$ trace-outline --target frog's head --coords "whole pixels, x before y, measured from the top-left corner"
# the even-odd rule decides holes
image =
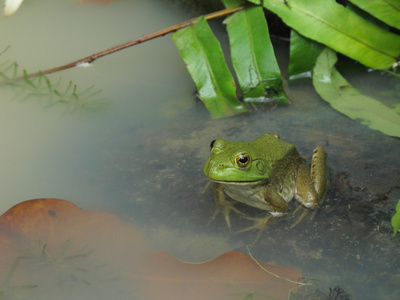
[[[279,135],[267,134],[256,140],[251,142],[229,142],[221,138],[212,141],[210,146],[211,150],[211,154],[204,166],[203,170],[205,175],[210,179],[214,181],[222,181],[228,183],[241,182],[246,183],[264,181],[268,181],[272,170],[276,161],[282,156],[282,148],[279,143]]]

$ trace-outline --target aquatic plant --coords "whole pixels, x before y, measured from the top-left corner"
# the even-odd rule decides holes
[[[283,90],[282,77],[275,57],[270,39],[267,24],[261,7],[253,7],[246,10],[238,11],[225,20],[230,40],[232,61],[245,102],[264,102],[277,101],[281,103],[289,103]],[[176,44],[179,51],[186,64],[191,75],[197,86],[199,98],[203,101],[213,117],[223,117],[247,111],[241,102],[237,99],[235,82],[228,68],[220,45],[204,18],[200,18],[196,23],[189,27],[180,30],[173,34],[172,38]]]
[[[20,262],[21,258],[19,257],[15,259],[7,273],[3,282],[0,283],[0,299],[37,299],[32,297],[31,293],[32,289],[39,287],[35,284],[15,285],[12,284],[12,280],[16,270]]]
[[[392,136],[400,136],[400,117],[395,108],[391,108],[372,98],[362,95],[344,79],[334,67],[336,60],[336,52],[343,54],[370,68],[385,70],[392,68],[397,71],[400,54],[400,36],[390,31],[390,26],[400,30],[400,13],[395,4],[382,1],[369,2],[353,0],[345,6],[329,0],[268,1],[248,0],[256,6],[248,6],[228,17],[225,21],[230,42],[232,61],[245,102],[257,102],[276,101],[280,103],[287,103],[282,78],[269,37],[268,28],[262,8],[258,5],[278,15],[291,30],[289,75],[291,80],[312,76],[315,89],[325,101],[329,102],[333,108],[353,119],[358,120],[371,128]],[[173,38],[198,89],[199,96],[214,117],[223,117],[246,111],[245,107],[237,100],[234,80],[227,67],[219,44],[204,19],[200,18],[196,23],[173,34]],[[222,0],[228,8],[247,3],[243,0]],[[366,11],[373,16],[364,17]]]
[[[79,108],[92,109],[100,109],[105,103],[104,99],[94,98],[103,90],[95,90],[93,86],[90,87],[84,90],[79,91],[77,86],[71,79],[67,84],[63,84],[60,77],[57,82],[53,82],[46,76],[42,74],[38,74],[36,77],[30,78],[27,71],[24,68],[23,73],[22,80],[18,81],[14,81],[18,73],[18,64],[14,62],[12,63],[4,63],[0,66],[4,67],[0,71],[0,77],[4,80],[2,87],[12,87],[16,93],[15,97],[21,101],[25,101],[29,99],[35,98],[42,102],[43,107],[49,107],[60,103],[69,105],[74,110]]]
[[[24,260],[25,263],[36,270],[36,273],[43,272],[52,275],[49,277],[56,278],[60,283],[69,280],[76,282],[83,281],[88,281],[87,277],[89,273],[88,263],[88,259],[93,251],[94,250],[87,250],[85,246],[78,250],[71,248],[71,241],[67,240],[57,249],[50,251],[49,252],[48,245],[40,242],[35,243],[24,250],[23,254],[20,258]]]
[[[91,63],[101,57],[175,31],[172,37],[198,89],[198,96],[203,101],[213,117],[224,117],[247,111],[246,104],[271,102],[288,103],[285,93],[285,81],[282,77],[270,39],[268,28],[264,13],[264,9],[277,15],[291,30],[290,47],[289,79],[294,80],[298,78],[311,77],[316,90],[324,100],[330,103],[333,108],[353,119],[360,120],[363,124],[388,135],[400,137],[400,117],[398,111],[399,106],[389,107],[372,98],[364,96],[351,86],[334,67],[332,61],[336,62],[336,51],[362,64],[368,68],[380,70],[394,76],[399,69],[400,49],[400,8],[398,3],[381,0],[372,1],[350,0],[342,4],[329,0],[246,0],[222,0],[226,9],[180,23],[86,57],[62,66],[14,78],[10,81],[0,82],[2,84],[20,81]],[[236,87],[234,78],[228,68],[219,43],[209,27],[206,21],[224,16],[229,38],[232,62],[240,87]],[[238,100],[236,89],[241,90],[244,103]],[[335,76],[325,77],[332,72]]]

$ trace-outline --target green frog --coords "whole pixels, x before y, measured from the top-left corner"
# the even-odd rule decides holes
[[[227,200],[226,195],[235,200],[256,208],[270,212],[265,219],[248,229],[252,229],[264,227],[271,216],[278,217],[288,214],[289,208],[288,202],[294,198],[305,207],[312,209],[319,206],[325,194],[327,185],[327,177],[326,166],[327,154],[320,145],[314,149],[310,170],[297,150],[294,144],[281,140],[278,134],[266,134],[251,142],[229,142],[222,138],[217,139],[211,142],[211,154],[204,166],[204,173],[214,184],[214,196],[216,203],[216,209],[212,221],[220,212],[224,214],[227,225],[230,229],[230,222],[229,215],[230,211],[243,214],[235,208],[232,202]]]

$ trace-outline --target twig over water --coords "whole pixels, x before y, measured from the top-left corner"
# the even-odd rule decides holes
[[[80,65],[89,64],[98,59],[109,54],[119,51],[124,49],[161,36],[174,32],[178,30],[189,26],[195,23],[200,17],[197,17],[171,26],[143,36],[100,52],[91,55],[73,62],[67,64],[62,66],[56,67],[50,69],[29,74],[11,79],[10,80],[0,81],[0,85],[17,82],[28,78],[32,78],[64,70],[75,67]],[[238,7],[229,8],[208,14],[204,16],[206,20],[208,20],[226,16],[241,10],[245,7],[242,6],[236,6]]]

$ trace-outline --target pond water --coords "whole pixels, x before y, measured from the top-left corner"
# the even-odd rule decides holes
[[[316,94],[309,79],[289,84],[291,105],[258,109],[252,113],[213,121],[202,104],[194,99],[195,87],[170,37],[166,36],[116,53],[96,61],[88,68],[75,68],[48,76],[54,82],[60,81],[60,91],[72,80],[81,91],[93,85],[93,90],[102,90],[92,98],[94,104],[108,103],[90,111],[70,103],[52,104],[48,97],[27,96],[21,87],[4,87],[0,88],[1,156],[1,213],[23,200],[38,198],[58,198],[71,201],[82,208],[109,212],[134,225],[146,238],[151,248],[166,251],[184,261],[199,262],[211,259],[227,251],[235,250],[247,253],[247,245],[256,259],[280,265],[298,268],[313,285],[303,292],[301,299],[311,299],[317,289],[328,295],[330,289],[338,286],[350,295],[350,299],[397,299],[400,276],[400,236],[392,237],[391,217],[400,194],[398,160],[400,153],[400,140],[386,136],[336,112]],[[222,215],[210,222],[214,209],[212,190],[202,172],[202,167],[208,156],[210,141],[219,137],[232,141],[252,141],[267,132],[279,133],[282,139],[296,144],[300,153],[309,161],[315,146],[320,145],[327,149],[330,172],[330,188],[323,204],[314,215],[292,229],[290,218],[275,222],[264,231],[236,232],[249,226],[251,222],[233,214],[231,218],[233,230],[228,230]],[[19,70],[26,69],[30,72],[62,65],[140,36],[188,19],[195,16],[163,1],[116,1],[107,5],[91,5],[69,0],[58,1],[36,0],[24,2],[16,14],[8,18],[0,17],[1,47],[0,63],[8,64],[17,61]],[[396,98],[396,83],[376,72],[367,72],[357,66],[342,67],[351,83],[366,94],[390,101]],[[282,43],[275,44],[283,70],[287,66],[288,46]],[[262,212],[238,203],[238,208],[250,217],[263,216]],[[222,40],[227,39],[221,27],[215,26]]]

